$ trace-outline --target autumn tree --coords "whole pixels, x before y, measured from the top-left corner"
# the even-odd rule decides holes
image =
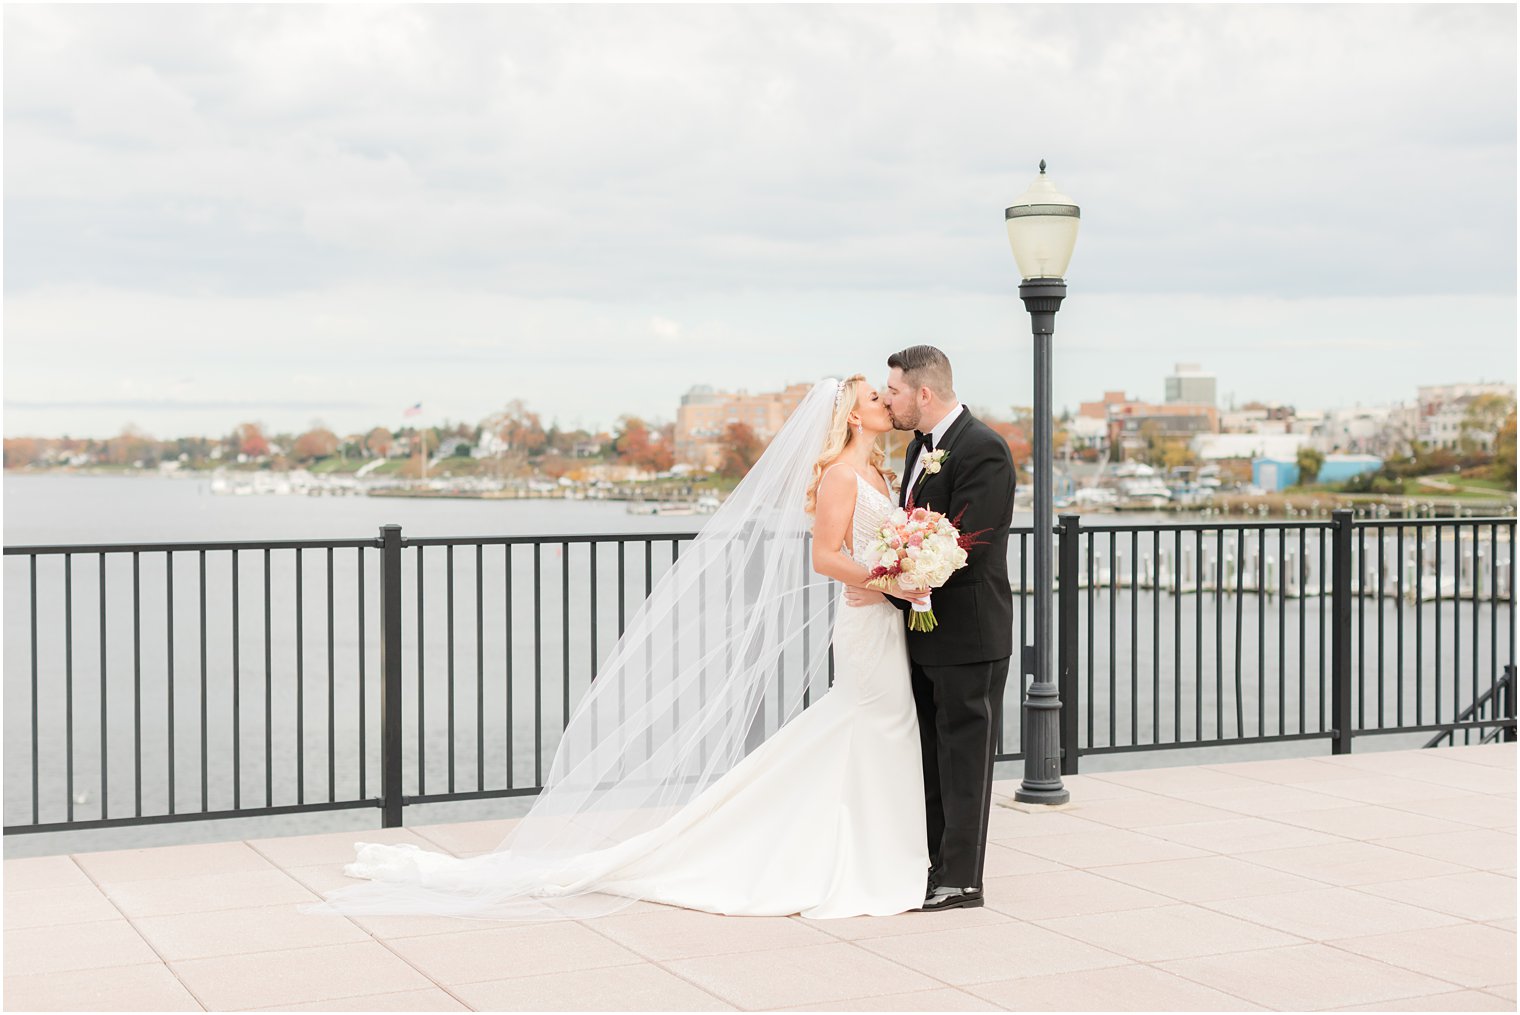
[[[154,454],[155,442],[151,437],[132,424],[127,424],[119,436],[107,441],[107,459],[111,464],[125,465],[150,458],[157,458]]]
[[[4,449],[4,468],[11,469],[30,465],[36,460],[38,451],[38,441],[33,438],[6,438],[3,443]]]
[[[1008,446],[1016,468],[1026,468],[1031,452],[1031,446],[1021,424],[988,418],[985,420],[990,428],[1002,438]]]
[[[657,431],[652,431],[642,419],[632,416],[625,416],[619,419],[617,433],[613,442],[619,461],[623,464],[659,473],[669,470],[674,464],[673,424],[668,424]]]
[[[393,438],[389,430],[383,427],[374,427],[364,439],[364,446],[370,453],[378,457],[387,457],[392,447]]]
[[[651,445],[646,460],[646,467],[652,471],[659,473],[666,472],[675,466],[674,441],[660,440]]]
[[[330,430],[323,427],[317,427],[300,435],[295,439],[292,452],[295,459],[304,462],[329,457],[337,452],[339,442],[337,436]]]
[[[530,411],[521,399],[510,401],[504,409],[488,417],[480,426],[483,431],[491,434],[501,445],[504,452],[521,451],[531,453],[536,452],[544,447],[547,440],[538,415]]]
[[[545,477],[557,481],[571,470],[572,460],[558,452],[551,451],[545,454],[540,461],[539,469]]]
[[[270,447],[260,424],[252,422],[245,422],[236,427],[229,441],[236,454],[246,455],[252,458],[262,457],[270,454]]]
[[[671,422],[660,426],[650,448],[646,461],[647,467],[656,472],[666,472],[675,465],[675,424]]]
[[[733,422],[726,427],[723,434],[718,472],[728,478],[742,478],[759,458],[763,448],[760,438],[751,427],[741,422]]]
[[[613,446],[621,463],[629,465],[641,466],[648,453],[651,440],[648,428],[641,418],[630,416],[624,416],[619,419],[614,437]]]

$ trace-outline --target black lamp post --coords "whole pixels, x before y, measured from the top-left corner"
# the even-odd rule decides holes
[[[1073,251],[1079,224],[1079,208],[1057,190],[1045,174],[1046,164],[1042,159],[1039,176],[1005,214],[1009,239],[1022,279],[1019,294],[1032,318],[1034,345],[1034,523],[1035,605],[1034,646],[1024,648],[1025,670],[1033,676],[1023,707],[1025,775],[1014,799],[1028,803],[1059,804],[1070,800],[1061,780],[1060,703],[1052,662],[1053,554],[1051,347],[1055,316],[1067,291],[1064,276]]]

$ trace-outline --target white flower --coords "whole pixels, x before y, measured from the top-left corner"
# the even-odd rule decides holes
[[[927,453],[923,458],[923,469],[926,474],[936,474],[940,471],[942,463],[947,456],[948,451],[944,449],[940,449]]]

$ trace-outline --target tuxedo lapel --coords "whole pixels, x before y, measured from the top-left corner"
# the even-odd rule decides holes
[[[936,446],[936,450],[943,449],[948,453],[960,436],[968,426],[972,418],[970,412],[963,407],[960,414],[947,430],[941,442]]]
[[[905,451],[903,483],[899,491],[899,507],[905,506],[907,497],[909,493],[909,480],[918,457],[922,452],[922,444],[915,439],[910,442]]]
[[[946,431],[943,438],[936,446],[935,451],[944,451],[947,460],[952,447],[971,421],[971,415],[968,409],[963,408],[955,420]],[[905,483],[901,505],[905,506],[909,495],[917,494],[914,499],[916,505],[923,506],[922,490],[935,478],[926,470],[919,475],[917,484],[910,489]],[[912,462],[908,466],[908,477],[912,477]]]

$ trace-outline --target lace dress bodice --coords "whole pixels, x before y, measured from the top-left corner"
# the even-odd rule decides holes
[[[864,565],[866,556],[870,548],[875,542],[881,526],[897,506],[892,499],[884,495],[856,472],[858,493],[854,514],[852,540],[853,546],[852,559]]]

